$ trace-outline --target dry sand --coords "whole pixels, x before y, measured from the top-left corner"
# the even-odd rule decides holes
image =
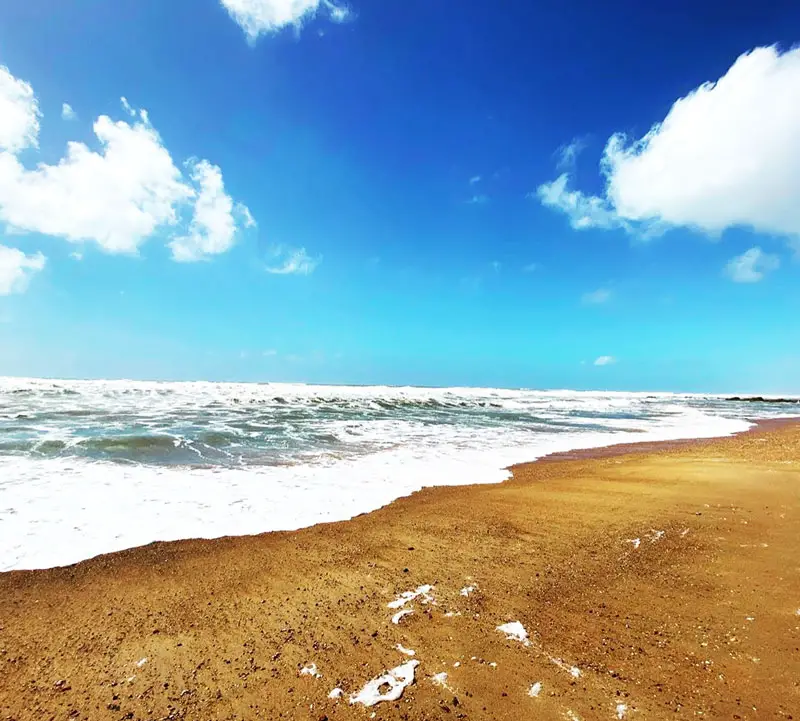
[[[0,719],[368,719],[561,719],[800,718],[800,425],[783,425],[709,443],[621,449],[627,454],[534,463],[514,468],[514,479],[502,485],[430,489],[348,522],[253,537],[158,544],[98,558],[64,569],[0,574]],[[415,678],[399,699],[367,708],[347,702],[367,681],[412,660],[403,671]],[[527,641],[508,639],[495,627],[518,621],[528,635]],[[402,593],[429,583],[433,589],[402,605],[388,606]],[[390,619],[403,608],[414,611],[393,624]],[[327,698],[334,688],[344,689],[341,699]]]

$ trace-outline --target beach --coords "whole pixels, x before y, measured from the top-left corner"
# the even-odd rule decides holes
[[[0,574],[0,717],[6,719],[331,719],[342,718],[439,719],[791,718],[800,705],[800,424],[783,421],[762,424],[750,432],[719,440],[623,447],[614,452],[576,454],[513,467],[513,477],[502,484],[428,488],[352,520],[256,536],[161,543],[102,556],[69,567]]]

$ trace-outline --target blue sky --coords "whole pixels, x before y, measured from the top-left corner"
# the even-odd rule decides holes
[[[762,392],[800,391],[800,262],[800,50],[800,7],[794,2],[524,2],[441,2],[388,0],[334,5],[312,0],[116,0],[32,0],[0,6],[0,370],[1,375],[104,377]]]

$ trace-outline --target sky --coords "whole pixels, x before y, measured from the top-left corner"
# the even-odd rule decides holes
[[[486,0],[117,0],[28,0],[0,5],[0,375],[88,378],[188,379],[721,392],[800,393],[800,5],[794,1],[507,0],[499,6]]]

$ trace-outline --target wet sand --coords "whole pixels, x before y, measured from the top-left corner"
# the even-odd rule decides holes
[[[621,448],[514,467],[514,478],[501,485],[428,489],[351,521],[253,537],[157,544],[97,558],[66,569],[0,574],[0,719],[366,719],[564,719],[800,719],[800,424],[781,424],[718,441]],[[347,702],[367,681],[414,658],[415,678],[398,699],[367,708]],[[528,643],[508,638],[495,627],[518,621],[529,634]],[[428,594],[388,607],[400,593],[431,584]],[[412,610],[394,625],[391,618],[401,610]],[[327,698],[333,688],[344,690],[341,699]],[[314,663],[317,675],[300,673]],[[415,650],[413,658],[396,649]]]

